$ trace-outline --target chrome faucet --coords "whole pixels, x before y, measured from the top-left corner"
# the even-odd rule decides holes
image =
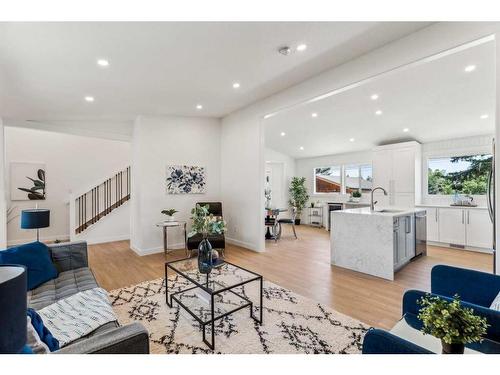
[[[384,188],[380,187],[377,187],[371,190],[371,200],[370,207],[371,211],[374,211],[375,205],[377,202],[376,200],[374,203],[374,199],[373,194],[376,190],[382,190],[385,196],[387,196],[388,195],[386,190]]]

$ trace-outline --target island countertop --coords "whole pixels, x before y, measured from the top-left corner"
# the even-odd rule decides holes
[[[338,215],[339,214],[369,215],[377,216],[390,217],[396,217],[409,215],[418,212],[422,212],[426,209],[422,207],[412,208],[408,208],[386,207],[376,207],[374,211],[371,210],[370,207],[364,207],[362,208],[357,208],[349,209],[338,211],[332,211],[332,214]]]

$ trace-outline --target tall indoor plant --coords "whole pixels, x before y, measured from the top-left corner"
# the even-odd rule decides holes
[[[192,218],[192,225],[191,230],[188,236],[191,237],[199,233],[203,238],[198,247],[198,268],[201,273],[207,274],[211,272],[213,266],[212,257],[212,247],[208,239],[209,235],[222,234],[226,231],[226,222],[210,213],[209,210],[209,205],[197,205],[191,210]]]
[[[300,224],[300,216],[302,212],[305,207],[308,200],[309,200],[309,196],[307,192],[307,188],[305,186],[305,181],[306,181],[305,177],[293,177],[290,184],[289,193],[290,194],[289,205],[296,208],[297,216],[295,220],[295,224],[298,225]]]
[[[429,334],[441,340],[443,354],[460,354],[464,353],[465,344],[483,341],[482,338],[486,333],[488,325],[486,319],[474,314],[473,309],[461,306],[459,296],[455,295],[452,301],[448,301],[437,296],[427,295],[421,298],[418,302],[422,307],[419,313],[418,318],[423,322],[422,333]]]

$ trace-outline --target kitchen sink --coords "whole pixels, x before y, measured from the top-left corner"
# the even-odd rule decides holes
[[[379,211],[375,211],[375,212],[384,213],[398,213],[403,212],[403,210],[387,209],[383,209]]]

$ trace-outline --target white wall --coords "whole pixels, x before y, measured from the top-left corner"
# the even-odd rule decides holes
[[[226,205],[226,215],[231,218],[242,218],[228,231],[228,236],[250,248],[260,251],[265,250],[264,232],[261,213],[264,208],[263,190],[264,186],[264,145],[262,133],[262,117],[274,111],[290,107],[314,97],[346,86],[391,70],[407,64],[471,41],[500,31],[500,24],[494,22],[472,23],[449,22],[435,24],[327,71],[290,88],[225,117],[222,122],[222,166],[221,177],[222,195]],[[244,168],[245,174],[236,172],[236,176],[245,178],[233,179],[233,171],[238,168]],[[245,209],[245,215],[239,215],[241,209]]]
[[[220,152],[221,132],[220,121],[216,119],[168,116],[164,117],[141,117],[136,118],[132,148],[132,195],[131,248],[140,255],[163,251],[162,231],[154,225],[163,220],[162,209],[174,208],[180,212],[175,215],[177,219],[189,222],[190,212],[197,201],[220,201],[220,175],[221,157]],[[193,165],[206,167],[206,194],[171,195],[166,193],[166,165]],[[183,239],[183,234],[181,230],[169,229],[169,248],[180,248],[184,246]],[[225,215],[226,205],[223,201],[223,210]]]
[[[69,195],[71,191],[80,189],[95,181],[109,177],[130,163],[130,156],[131,146],[129,142],[117,141],[24,128],[5,127],[6,173],[5,180],[6,186],[10,186],[10,162],[45,162],[47,178],[46,201],[10,201],[10,191],[7,192],[9,206],[15,206],[15,219],[8,224],[7,238],[9,244],[23,243],[34,239],[36,235],[34,230],[20,230],[20,213],[22,209],[34,207],[36,203],[42,208],[49,208],[51,212],[51,226],[40,230],[41,240],[69,239]],[[100,231],[106,230],[105,236],[96,229],[82,237],[92,243],[115,239],[129,238],[129,215],[126,213],[127,209],[123,207],[122,212],[116,215],[110,214],[109,221],[113,218],[114,224],[107,224],[96,223],[96,227],[100,225],[107,226]]]

